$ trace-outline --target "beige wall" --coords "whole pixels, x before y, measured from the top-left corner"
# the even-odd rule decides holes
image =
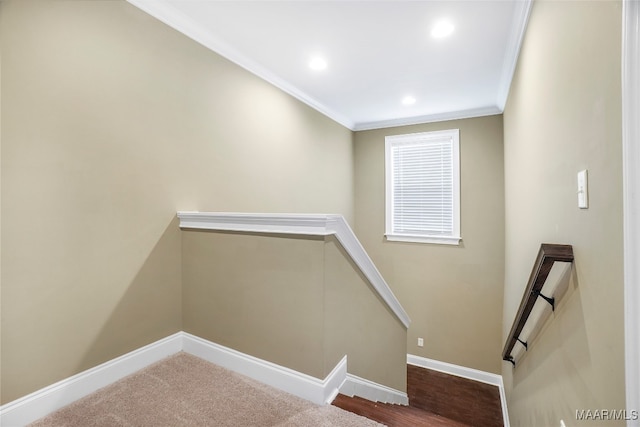
[[[355,135],[355,185],[356,233],[412,320],[408,333],[407,353],[496,373],[500,371],[500,359],[504,257],[504,200],[502,115],[478,118],[360,132]],[[463,240],[460,246],[388,242],[384,240],[385,214],[385,189],[384,152],[385,136],[453,128],[460,129],[461,171],[461,231]],[[424,337],[424,348],[417,347],[417,337]]]
[[[324,363],[323,316],[324,238],[259,235],[240,233],[218,233],[198,231],[183,231],[183,326],[185,331],[228,347],[319,378],[325,378]]]
[[[508,395],[510,419],[513,426],[557,426],[562,418],[568,426],[588,424],[575,422],[576,409],[624,409],[624,351],[623,322],[620,60],[621,6],[620,2],[563,2],[535,1],[504,117],[505,132],[506,232],[505,288],[503,334],[508,333],[541,242],[573,244],[575,261],[569,292],[515,370],[507,362],[502,365]],[[577,206],[576,173],[583,169],[589,170],[589,210],[580,210]]]
[[[181,240],[175,217],[176,210],[340,213],[352,220],[352,132],[122,1],[13,1],[1,2],[2,100],[2,273],[2,402],[9,401],[181,329]]]
[[[183,325],[186,332],[321,379],[325,378],[346,353],[350,373],[402,391],[406,391],[406,329],[361,275],[334,237],[259,235],[261,234],[184,231],[182,240],[183,252]]]
[[[326,240],[324,251],[325,272],[324,279],[324,298],[325,373],[329,372],[344,354],[348,354],[348,373],[402,391],[406,391],[406,351],[407,329],[395,315],[345,254],[344,250],[334,237],[330,236]]]

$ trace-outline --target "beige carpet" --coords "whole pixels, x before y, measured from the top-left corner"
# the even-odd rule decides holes
[[[181,352],[142,370],[86,397],[32,424],[33,427],[65,426],[70,427],[104,427],[227,426],[260,426],[367,427],[381,426],[377,423],[333,406],[320,406],[280,391],[185,353]]]

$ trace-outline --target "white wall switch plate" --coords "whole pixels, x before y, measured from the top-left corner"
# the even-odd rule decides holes
[[[423,347],[424,346],[424,342],[423,338],[418,338],[418,344],[416,344],[420,347]]]
[[[577,176],[578,192],[577,190],[578,200],[578,207],[581,209],[588,209],[588,178],[587,169],[578,172]]]

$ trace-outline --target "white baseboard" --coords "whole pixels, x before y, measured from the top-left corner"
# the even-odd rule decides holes
[[[356,391],[356,395],[379,401],[406,404],[406,395],[390,388],[347,374],[347,355],[342,359],[325,379],[319,379],[231,349],[184,332],[179,332],[170,336],[56,383],[0,407],[0,427],[20,427],[29,424],[90,394],[173,354],[183,351],[281,390],[321,405],[330,404],[343,386]]]
[[[327,377],[323,380],[275,364],[211,342],[187,333],[183,333],[183,351],[191,354],[225,368],[249,377],[278,389],[306,399],[320,405],[330,403],[337,394],[339,385],[343,382],[346,376],[347,360],[346,356],[341,360]]]
[[[340,393],[344,394],[351,397],[356,396],[375,402],[389,403],[403,405],[408,405],[408,397],[406,393],[394,389],[347,373],[344,383],[340,386]]]
[[[13,427],[24,426],[41,418],[88,395],[164,358],[180,351],[182,347],[182,332],[170,336],[63,380],[0,407],[0,425],[4,427]]]
[[[343,358],[326,378],[322,380],[254,357],[183,332],[180,332],[49,386],[0,407],[0,425],[4,427],[24,426],[81,398],[180,351],[186,352],[276,388],[319,404],[330,404],[339,392],[349,396],[358,396],[372,401],[408,405],[408,394],[347,373],[347,356]],[[408,354],[406,363],[497,386],[499,390],[505,427],[510,427],[502,377],[499,375]]]
[[[510,427],[503,380],[501,375],[491,373],[448,363],[426,358],[419,356],[407,354],[407,363],[413,365],[476,381],[492,385],[497,386],[499,390],[503,417],[504,427]]]

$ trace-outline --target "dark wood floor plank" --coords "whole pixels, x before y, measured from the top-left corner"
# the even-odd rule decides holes
[[[407,373],[407,391],[410,406],[395,405],[372,402],[362,398],[340,395],[333,401],[334,405],[392,427],[467,427],[471,426],[490,427],[503,427],[503,421],[498,387],[414,366],[408,364]]]
[[[391,427],[467,427],[469,426],[417,408],[406,406],[377,403],[357,397],[348,397],[340,394],[334,401],[333,405],[381,423]]]
[[[475,426],[492,427],[503,427],[503,422],[499,391],[498,387],[483,383],[419,367],[408,365],[407,370],[407,389],[410,405],[448,418]]]

